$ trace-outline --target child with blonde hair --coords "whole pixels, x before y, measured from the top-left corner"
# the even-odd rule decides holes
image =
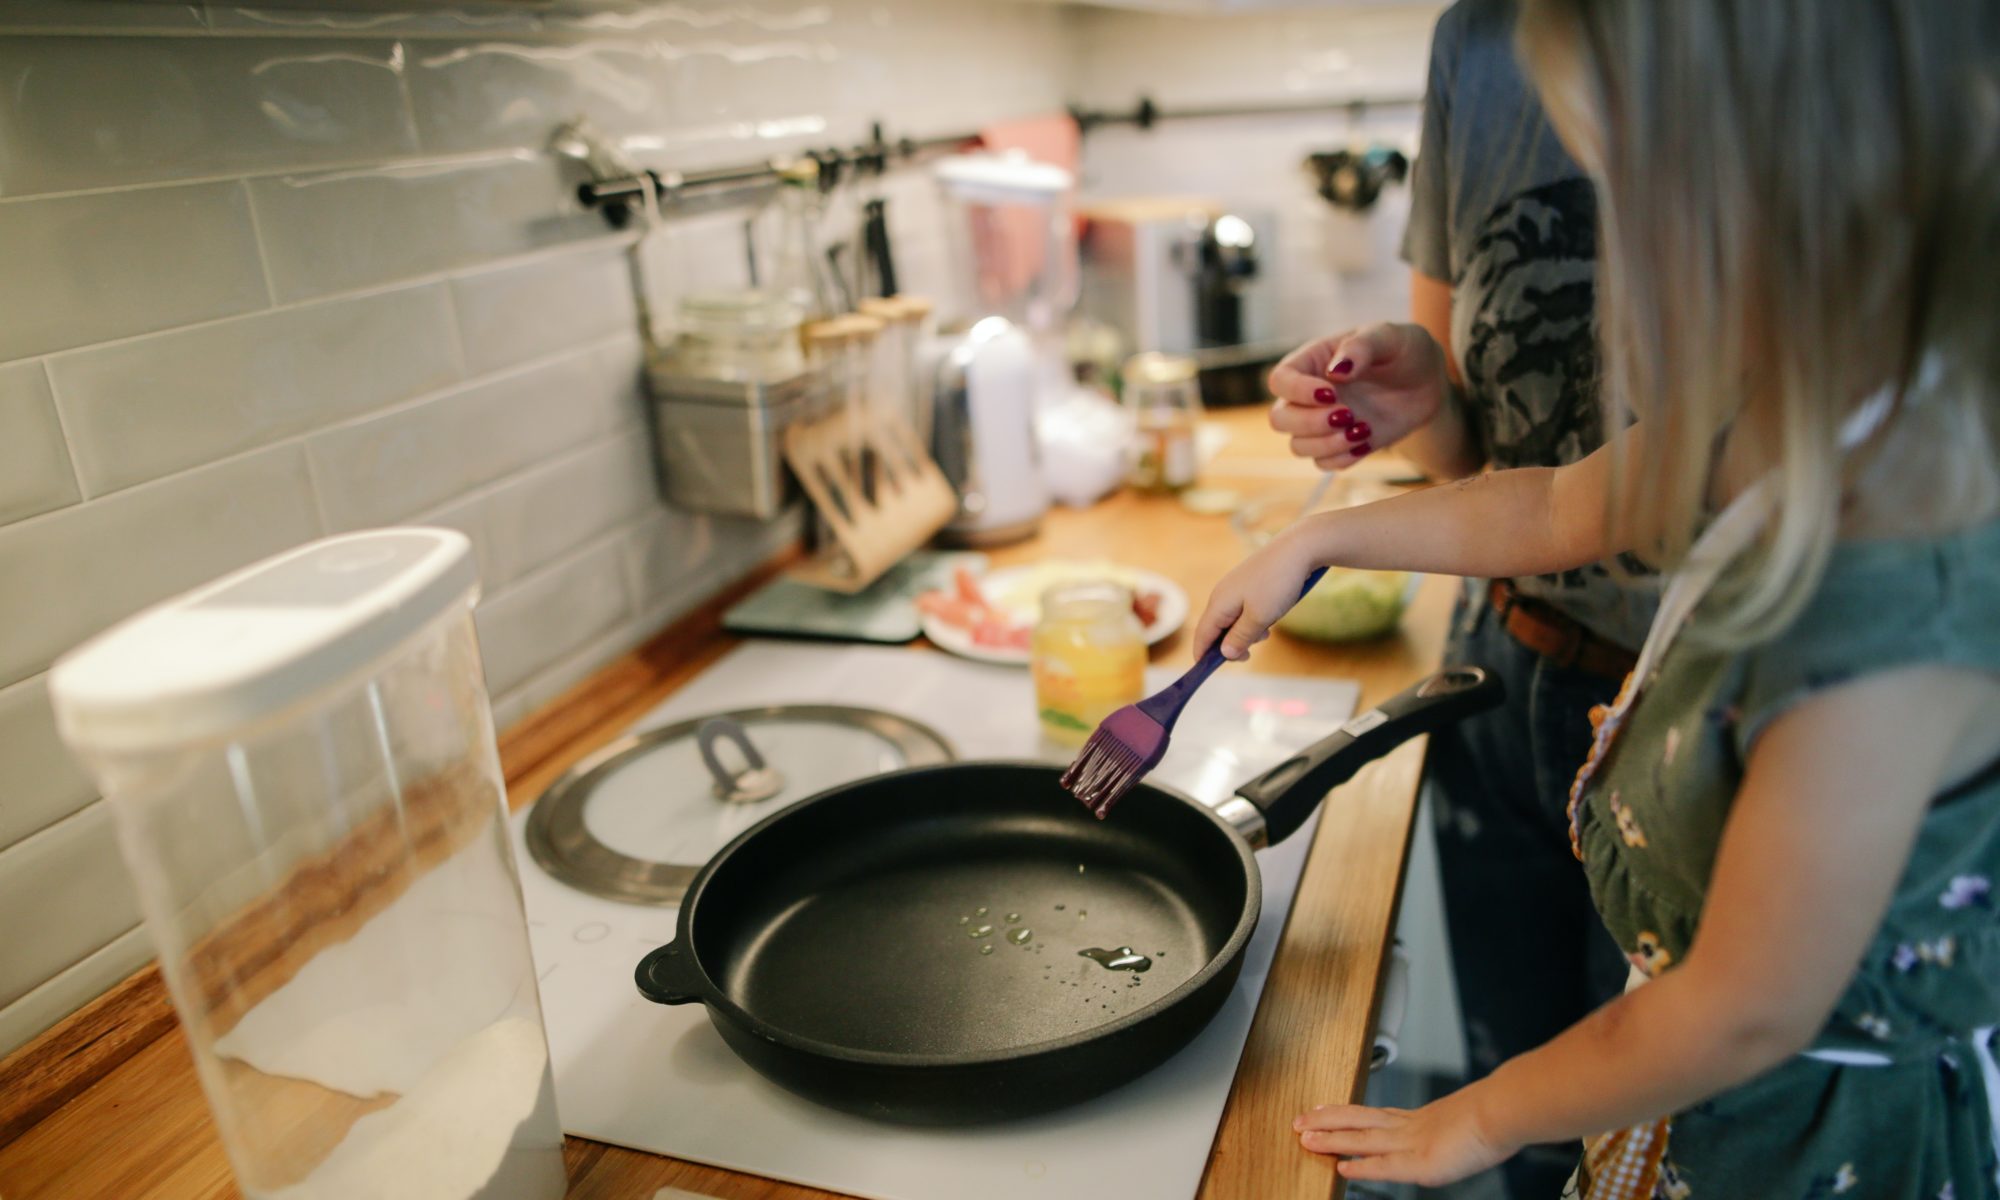
[[[1627,994],[1483,1080],[1416,1111],[1325,1105],[1296,1120],[1305,1149],[1337,1156],[1347,1178],[1443,1183],[1495,1165],[1526,1145],[1585,1138],[1573,1193],[1590,1199],[1845,1196],[1948,1200],[2000,1195],[2000,895],[2000,330],[1994,311],[2000,248],[2000,5],[1981,0],[1525,0],[1520,45],[1551,118],[1601,194],[1600,334],[1610,443],[1568,468],[1504,471],[1298,523],[1218,583],[1194,639],[1243,658],[1321,564],[1514,578],[1633,558],[1667,573],[1658,617],[1618,702],[1594,715],[1596,742],[1571,791],[1571,839],[1601,916],[1634,965]]]

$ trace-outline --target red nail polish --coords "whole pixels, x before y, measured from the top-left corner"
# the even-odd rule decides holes
[[[1351,447],[1349,452],[1351,457],[1357,460],[1368,455],[1371,451],[1371,447],[1368,444],[1364,443],[1357,446]]]
[[[1346,428],[1344,437],[1351,443],[1360,443],[1368,441],[1372,433],[1372,428],[1364,421],[1357,421]]]
[[[1351,359],[1344,358],[1335,363],[1330,373],[1335,376],[1343,376],[1349,374],[1353,368],[1353,364]]]
[[[1322,404],[1333,403],[1336,399],[1336,395],[1333,389],[1329,387],[1316,388],[1313,394],[1314,401]]]
[[[1328,423],[1330,427],[1337,429],[1345,428],[1354,423],[1355,417],[1351,410],[1344,408],[1338,408],[1328,412]]]

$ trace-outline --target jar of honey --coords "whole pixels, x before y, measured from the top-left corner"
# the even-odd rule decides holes
[[[1046,736],[1059,743],[1079,746],[1111,712],[1142,698],[1147,654],[1143,630],[1133,610],[1133,593],[1122,585],[1104,581],[1065,584],[1050,588],[1043,598],[1040,617],[1031,641],[1031,659],[1039,721]]]

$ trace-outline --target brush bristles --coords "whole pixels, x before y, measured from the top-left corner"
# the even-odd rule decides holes
[[[1107,816],[1111,808],[1137,781],[1147,768],[1144,757],[1101,725],[1092,735],[1061,778],[1061,785],[1073,793],[1100,821]]]

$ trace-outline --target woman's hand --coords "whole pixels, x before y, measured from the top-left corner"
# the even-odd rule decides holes
[[[1267,384],[1278,399],[1269,417],[1273,429],[1290,436],[1290,451],[1327,471],[1349,466],[1372,450],[1388,447],[1434,419],[1451,394],[1445,353],[1422,325],[1379,323],[1313,341],[1291,352],[1272,371]]]
[[[1312,522],[1292,526],[1236,566],[1217,583],[1196,628],[1192,644],[1197,657],[1220,637],[1223,656],[1231,660],[1247,659],[1250,647],[1268,636],[1270,627],[1298,602],[1308,577],[1318,565],[1308,547],[1308,537],[1301,532]]]
[[[1304,1150],[1340,1157],[1339,1174],[1348,1179],[1409,1182],[1433,1188],[1459,1180],[1506,1161],[1518,1147],[1500,1145],[1480,1125],[1471,1096],[1464,1089],[1416,1110],[1340,1105],[1320,1106],[1294,1119]]]

